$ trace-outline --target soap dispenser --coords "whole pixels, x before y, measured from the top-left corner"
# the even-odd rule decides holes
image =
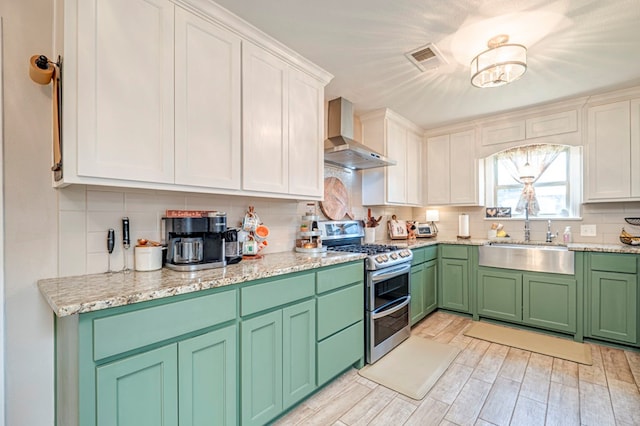
[[[571,243],[572,241],[571,227],[569,226],[567,226],[564,231],[563,236],[563,242],[566,244]]]

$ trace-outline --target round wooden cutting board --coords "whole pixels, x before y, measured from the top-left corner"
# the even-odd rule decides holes
[[[324,179],[324,201],[320,201],[320,208],[326,217],[332,220],[338,220],[343,219],[346,214],[353,220],[353,215],[350,211],[349,200],[349,195],[346,187],[342,181],[335,177],[329,177]]]

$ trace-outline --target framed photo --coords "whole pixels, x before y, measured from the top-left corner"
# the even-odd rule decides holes
[[[490,207],[486,208],[486,218],[510,218],[511,216],[511,207]]]

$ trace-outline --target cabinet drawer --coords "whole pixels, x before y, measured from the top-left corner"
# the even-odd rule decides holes
[[[232,290],[204,296],[116,315],[94,319],[93,323],[94,341],[94,360],[98,360],[180,335],[235,319],[237,315],[236,291]]]
[[[364,323],[361,321],[319,343],[318,344],[318,386],[320,386],[328,381],[362,358],[364,355]]]
[[[464,259],[468,259],[468,250],[466,246],[460,245],[443,245],[441,248],[441,258]]]
[[[317,305],[318,318],[317,325],[317,339],[321,340],[342,329],[354,323],[363,319],[364,313],[364,293],[362,284],[359,284],[327,294],[318,298]]]
[[[313,272],[282,279],[272,280],[258,284],[242,288],[240,293],[241,305],[241,315],[244,316],[303,299],[314,295],[314,290],[315,276]]]
[[[612,272],[631,273],[633,274],[637,272],[637,255],[595,253],[590,254],[591,270],[607,271]]]
[[[417,265],[421,263],[424,263],[425,259],[425,249],[423,248],[419,248],[415,249],[411,249],[413,256],[412,263],[410,264],[414,265]]]
[[[329,291],[364,280],[364,266],[363,262],[357,262],[330,268],[317,272],[317,291],[319,294]]]

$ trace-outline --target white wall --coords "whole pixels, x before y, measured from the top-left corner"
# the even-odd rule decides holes
[[[5,361],[4,357],[5,351],[5,340],[4,285],[4,198],[3,193],[0,193],[0,401],[3,401],[0,405],[0,426],[4,426],[5,408],[4,402],[5,400],[5,385],[4,387],[5,377],[4,373]],[[0,189],[3,185],[3,148],[4,144],[3,131],[3,108],[4,104],[3,99],[2,65],[3,61],[2,49],[3,40],[2,17],[0,13]]]
[[[4,38],[3,52],[4,108],[4,153],[5,285],[4,291],[5,313],[5,376],[6,382],[5,405],[5,417],[7,425],[52,425],[54,416],[53,399],[53,323],[52,311],[38,292],[36,281],[41,278],[55,276],[57,272],[57,208],[56,193],[50,186],[51,148],[51,86],[40,86],[30,81],[28,74],[28,60],[31,55],[41,53],[51,56],[53,4],[52,0],[10,0],[0,2],[0,14],[3,18]]]

